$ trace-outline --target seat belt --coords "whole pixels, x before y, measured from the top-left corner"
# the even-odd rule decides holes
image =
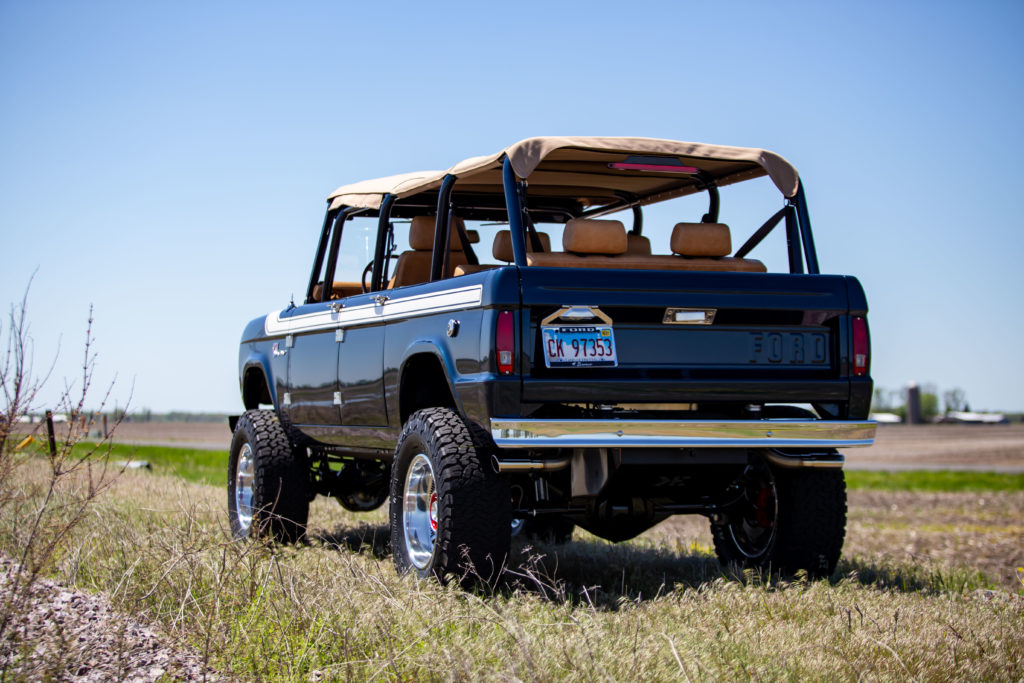
[[[773,215],[735,252],[734,257],[739,258],[743,258],[763,240],[779,223],[787,210],[787,206],[783,208]]]

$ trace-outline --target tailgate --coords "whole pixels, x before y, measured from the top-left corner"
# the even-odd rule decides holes
[[[529,360],[523,376],[523,401],[539,403],[570,402],[610,403],[721,402],[833,402],[849,400],[845,342],[849,308],[845,276],[538,268],[521,268],[523,311],[523,350]]]

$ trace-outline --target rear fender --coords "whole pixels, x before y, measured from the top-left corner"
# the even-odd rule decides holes
[[[400,404],[402,392],[402,388],[405,384],[411,366],[425,357],[429,357],[433,359],[444,375],[445,385],[444,390],[447,391],[454,409],[465,419],[466,415],[454,386],[453,378],[457,373],[454,363],[443,342],[437,339],[425,339],[421,338],[412,342],[403,353],[399,376],[398,401],[395,401],[395,424],[401,424],[402,416],[402,410]]]
[[[242,395],[243,403],[247,408],[254,407],[249,405],[246,388],[247,377],[251,377],[252,373],[258,373],[264,386],[264,390],[274,408],[278,407],[278,398],[276,390],[276,384],[271,379],[271,366],[266,354],[261,351],[256,351],[249,354],[241,363],[240,380],[240,391]]]

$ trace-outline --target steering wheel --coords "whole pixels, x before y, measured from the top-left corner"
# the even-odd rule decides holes
[[[373,267],[374,261],[372,260],[365,266],[360,279],[361,288],[363,293],[366,293],[370,291],[370,286],[366,279],[371,272]],[[387,259],[398,259],[398,254],[390,254],[385,257]]]

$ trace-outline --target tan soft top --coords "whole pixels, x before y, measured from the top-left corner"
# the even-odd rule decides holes
[[[457,176],[456,191],[501,193],[502,189],[501,164],[507,155],[517,176],[529,180],[531,195],[570,196],[588,204],[611,202],[625,192],[642,198],[644,204],[703,190],[699,178],[670,172],[612,169],[609,164],[623,161],[632,156],[672,157],[696,169],[719,186],[767,175],[786,198],[795,197],[799,186],[798,172],[782,157],[767,150],[647,138],[607,137],[537,137],[523,140],[489,156],[474,157],[458,163],[446,171],[425,171],[396,175],[342,186],[328,196],[332,208],[343,206],[378,209],[386,193],[401,198],[438,188],[446,174]]]

